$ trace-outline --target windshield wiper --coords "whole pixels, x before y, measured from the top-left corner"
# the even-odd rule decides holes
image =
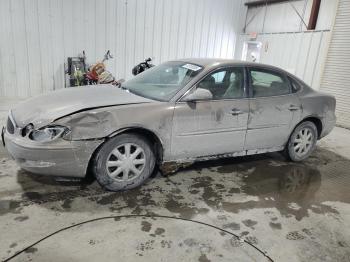
[[[119,88],[121,88],[122,90],[126,90],[128,89],[124,86],[120,85]]]
[[[137,95],[139,95],[140,97],[140,95],[136,93],[133,91],[132,91],[124,86],[121,86],[121,89],[126,91],[127,92]]]

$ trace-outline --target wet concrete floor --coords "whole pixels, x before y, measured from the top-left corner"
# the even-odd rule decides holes
[[[168,177],[158,173],[142,187],[130,191],[115,193],[103,191],[96,182],[88,183],[80,181],[57,181],[51,177],[33,175],[18,169],[15,163],[4,155],[0,160],[0,258],[4,260],[25,247],[59,229],[92,219],[108,216],[135,215],[145,215],[140,217],[110,218],[94,221],[64,230],[41,242],[16,257],[12,261],[116,261],[180,261],[264,261],[268,259],[256,249],[267,253],[274,261],[350,261],[350,160],[319,146],[316,152],[306,161],[300,164],[288,162],[278,153],[197,163]],[[153,217],[155,215],[183,218],[188,220]],[[215,229],[212,225],[224,230]],[[203,225],[196,222],[208,223]]]

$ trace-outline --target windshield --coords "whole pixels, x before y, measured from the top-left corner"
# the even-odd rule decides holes
[[[137,95],[156,100],[163,101],[169,101],[170,99],[202,70],[202,67],[194,64],[183,62],[167,62],[152,68],[138,75],[134,78],[130,80],[123,83],[122,87]]]

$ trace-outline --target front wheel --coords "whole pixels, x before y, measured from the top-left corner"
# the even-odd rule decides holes
[[[94,169],[95,176],[100,185],[105,188],[112,191],[117,191],[131,189],[141,185],[147,180],[153,171],[155,164],[155,157],[150,145],[147,140],[135,134],[121,134],[107,141],[101,148],[96,155]]]
[[[286,148],[287,154],[290,159],[297,162],[305,159],[310,156],[313,151],[315,150],[318,134],[317,128],[316,128],[315,124],[309,121],[305,121],[298,125],[293,132],[290,138]]]

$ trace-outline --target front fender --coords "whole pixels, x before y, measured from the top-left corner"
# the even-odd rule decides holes
[[[55,121],[55,124],[63,125],[67,127],[71,130],[70,135],[70,140],[77,140],[98,139],[106,137],[110,134],[116,130],[119,125],[119,120],[116,114],[112,112],[108,111],[96,111],[86,111],[67,116]]]
[[[129,105],[117,106],[92,109],[66,116],[54,121],[55,124],[62,125],[68,127],[71,131],[69,139],[73,141],[76,140],[94,140],[107,138],[130,129],[137,129],[140,133],[147,132],[154,134],[164,146],[164,158],[170,158],[170,154],[172,127],[172,123],[174,104],[166,102],[155,102],[153,103],[148,103]]]

